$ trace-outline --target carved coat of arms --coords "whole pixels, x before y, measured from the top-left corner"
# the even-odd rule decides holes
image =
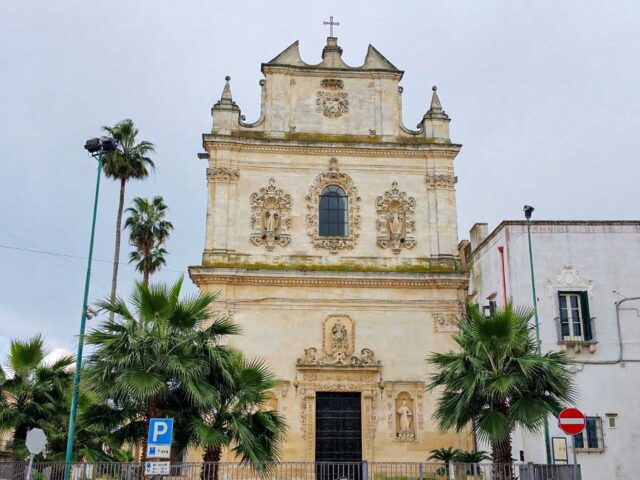
[[[349,106],[348,93],[341,91],[344,88],[342,80],[334,79],[325,79],[321,81],[322,90],[317,92],[316,101],[316,111],[330,118],[337,118],[349,112]]]

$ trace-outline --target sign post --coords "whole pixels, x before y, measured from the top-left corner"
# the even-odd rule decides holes
[[[145,463],[145,475],[170,475],[170,461],[157,461],[157,459],[170,459],[171,453],[172,433],[174,420],[169,418],[152,418],[149,423],[149,427],[147,445],[147,456],[150,460]]]
[[[33,461],[35,455],[41,453],[44,449],[46,445],[46,436],[42,430],[37,428],[35,429],[31,429],[27,434],[25,444],[27,448],[30,453],[29,463],[26,478],[26,480],[30,480],[32,468]]]
[[[566,434],[572,437],[572,452],[574,466],[573,473],[573,479],[576,480],[577,458],[575,442],[575,435],[582,433],[586,425],[586,417],[581,411],[576,408],[566,408],[558,415],[558,424],[560,429]]]

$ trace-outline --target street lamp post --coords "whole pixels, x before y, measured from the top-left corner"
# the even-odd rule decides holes
[[[100,183],[103,164],[103,157],[106,153],[114,151],[117,148],[114,139],[104,137],[99,139],[95,138],[91,139],[86,142],[84,147],[89,153],[92,156],[98,160],[97,174],[89,248],[82,310],[73,385],[72,398],[70,412],[66,453],[64,480],[69,480],[71,467],[75,426],[78,400],[80,377],[85,330],[88,307],[88,300],[96,222]]]
[[[539,319],[537,305],[537,296],[536,291],[534,269],[532,247],[530,226],[531,228],[531,216],[535,209],[531,206],[525,204],[524,211],[526,221],[530,269],[532,290],[532,297],[535,323],[536,341],[536,349],[538,354],[541,355],[541,343],[539,325]],[[547,464],[551,464],[551,456],[549,438],[549,429],[548,418],[545,418],[544,430],[546,457]]]

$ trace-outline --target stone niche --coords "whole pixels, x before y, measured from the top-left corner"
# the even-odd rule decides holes
[[[424,394],[425,384],[422,382],[400,382],[390,381],[385,383],[384,395],[385,399],[387,418],[387,430],[390,436],[395,440],[401,442],[412,442],[418,440],[419,433],[424,429]]]

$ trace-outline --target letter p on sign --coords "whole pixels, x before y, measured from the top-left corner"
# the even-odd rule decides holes
[[[151,446],[163,445],[167,446],[171,445],[173,425],[173,419],[163,418],[154,418],[150,419],[148,437],[148,445]]]

